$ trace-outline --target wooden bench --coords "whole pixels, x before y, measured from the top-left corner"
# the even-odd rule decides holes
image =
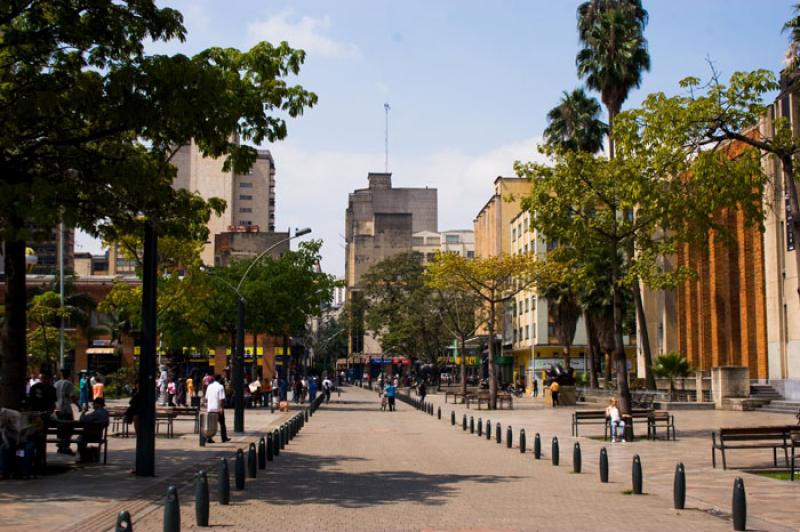
[[[497,393],[497,404],[501,410],[507,402],[509,409],[513,409],[513,397],[510,393]],[[489,391],[484,392],[480,392],[473,396],[470,400],[475,400],[477,404],[477,409],[481,410],[481,404],[486,403],[488,409],[489,401]],[[469,403],[467,403],[467,407],[469,408]]]
[[[777,449],[783,449],[786,466],[790,468],[791,478],[794,479],[795,450],[800,443],[800,439],[797,435],[800,431],[800,426],[787,426],[742,427],[732,428],[720,428],[719,432],[712,432],[712,466],[716,468],[716,450],[721,451],[723,469],[727,469],[726,451],[732,449],[773,449],[773,465],[777,468]],[[792,455],[790,460],[789,453]]]
[[[160,428],[164,425],[168,439],[174,437],[174,421],[180,419],[185,419],[194,421],[194,433],[198,433],[199,429],[199,409],[192,407],[177,407],[163,408],[156,408],[155,417],[155,427],[156,433],[160,433]],[[129,437],[129,424],[125,423],[125,416],[126,408],[109,409],[111,421],[111,428],[112,434],[122,437]]]
[[[674,416],[667,411],[654,411],[648,419],[648,439],[657,439],[657,432],[658,428],[664,428],[666,431],[666,440],[669,441],[670,437],[670,430],[672,434],[672,441],[676,440],[675,426],[674,421]]]
[[[608,439],[609,435],[609,423],[604,410],[578,410],[572,414],[572,435],[577,437],[579,434],[579,426],[589,424],[600,425],[604,425],[604,439]],[[626,433],[628,426],[633,427],[633,423],[638,420],[645,420],[648,424],[648,438],[655,433],[655,427],[660,426],[665,426],[664,423],[669,423],[674,435],[674,424],[672,418],[667,412],[659,413],[658,423],[651,428],[651,420],[655,420],[655,414],[653,410],[649,409],[632,409],[631,414],[623,414],[622,417],[626,424]],[[664,419],[664,414],[667,414],[668,418]]]
[[[456,404],[459,397],[462,398],[462,404],[466,404],[470,397],[474,395],[474,392],[467,391],[466,393],[458,392],[454,392],[446,391],[445,394],[445,401],[447,404],[449,396],[453,396],[454,400],[454,404]]]
[[[62,428],[66,426],[70,432],[69,444],[77,444],[79,441],[79,437],[83,437],[84,444],[97,444],[99,452],[102,451],[103,459],[103,464],[107,464],[108,424],[94,423],[88,423],[80,421],[62,421],[57,425],[48,425],[47,432],[46,443],[54,443],[58,444],[62,441],[58,437]],[[43,464],[46,465],[46,451],[42,457]]]

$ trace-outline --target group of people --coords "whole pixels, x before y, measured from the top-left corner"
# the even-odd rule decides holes
[[[104,388],[103,381],[82,371],[77,390],[71,379],[71,370],[61,369],[61,378],[54,382],[52,372],[45,368],[30,382],[25,405],[26,410],[39,413],[43,423],[43,433],[37,437],[37,453],[45,453],[46,429],[53,426],[58,428],[58,454],[76,455],[70,446],[75,418],[75,408],[79,414],[78,420],[83,424],[96,424],[100,426],[108,425],[110,417],[105,407]],[[82,434],[77,438],[78,456],[81,461],[89,461],[87,455],[87,442]],[[91,410],[89,410],[89,391],[91,385]]]

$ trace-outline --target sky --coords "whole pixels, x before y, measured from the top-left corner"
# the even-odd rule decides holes
[[[319,104],[288,123],[287,139],[260,147],[271,150],[276,164],[276,229],[312,227],[310,238],[323,239],[323,270],[342,276],[344,272],[344,215],[350,191],[367,186],[367,173],[384,170],[385,103],[389,102],[389,166],[395,187],[437,187],[440,230],[472,228],[473,219],[492,193],[492,182],[498,175],[513,176],[513,161],[535,159],[548,111],[557,104],[562,92],[581,85],[574,66],[578,47],[575,12],[578,0],[403,0],[272,1],[241,0],[160,0],[159,6],[177,8],[183,15],[188,34],[186,42],[152,43],[149,52],[194,54],[210,46],[247,48],[263,39],[275,43],[284,40],[308,54],[300,75],[288,80],[318,94]],[[733,71],[765,68],[779,72],[789,38],[780,28],[792,15],[792,2],[781,0],[644,0],[650,21],[645,31],[652,63],[639,89],[632,92],[622,109],[636,106],[649,92],[679,93],[678,81],[689,75],[708,78],[710,60],[725,80]],[[75,251],[100,252],[100,243],[79,234]]]

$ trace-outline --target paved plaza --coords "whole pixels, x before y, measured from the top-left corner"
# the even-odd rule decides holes
[[[199,448],[193,435],[158,442],[159,478],[138,479],[128,475],[134,439],[112,439],[109,466],[94,466],[26,482],[17,481],[0,483],[0,528],[16,530],[107,530],[113,527],[115,514],[125,508],[133,514],[135,530],[163,530],[163,496],[169,484],[179,486],[183,530],[196,530],[191,477],[200,468],[210,469],[211,525],[233,530],[445,530],[487,529],[498,530],[730,530],[731,486],[736,475],[744,475],[748,498],[748,526],[755,530],[800,530],[800,512],[792,501],[800,500],[800,485],[735,471],[713,470],[710,465],[710,426],[791,423],[791,415],[731,412],[677,412],[678,442],[648,441],[609,445],[595,438],[603,429],[588,427],[585,437],[570,438],[570,408],[552,409],[533,399],[517,400],[513,411],[469,411],[462,405],[444,404],[442,395],[429,396],[435,407],[443,407],[442,421],[399,403],[397,412],[380,412],[376,393],[348,386],[339,398],[322,407],[286,449],[240,492],[232,491],[230,506],[221,506],[216,501],[214,465],[222,455],[232,459],[235,448],[245,447],[261,433],[278,424],[288,415],[248,409],[248,434],[226,444]],[[503,425],[503,444],[461,431],[462,414]],[[683,461],[687,472],[687,510],[672,509],[672,476],[676,462]],[[630,495],[632,455],[640,454],[644,471],[644,496]],[[611,471],[609,484],[599,483],[596,457],[604,444],[608,448]],[[769,461],[768,451],[733,454],[732,465],[752,465]],[[583,474],[572,474],[572,442],[579,441],[583,450]],[[536,431],[543,437],[543,459],[535,461],[529,447]],[[550,441],[558,435],[561,449],[560,467],[550,464]],[[523,455],[516,448],[521,427],[528,433],[528,452]],[[515,450],[506,449],[505,430],[512,424]],[[459,422],[455,428],[449,424],[450,411],[455,411]]]

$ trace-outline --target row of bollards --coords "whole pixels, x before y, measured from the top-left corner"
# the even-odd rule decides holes
[[[743,479],[739,476],[734,480],[732,502],[732,513],[733,531],[746,531],[746,496]],[[684,463],[677,463],[675,471],[673,489],[673,508],[680,510],[685,508],[686,492],[686,479]],[[641,459],[637,453],[632,459],[631,476],[632,494],[637,495],[643,494],[643,473]],[[600,451],[599,458],[599,475],[601,483],[609,483],[609,464],[607,451],[604,446]],[[492,440],[492,427],[491,420],[487,419],[485,425],[481,417],[477,419],[477,431],[478,437],[484,437],[488,440]],[[573,473],[580,474],[582,470],[582,450],[579,442],[575,442],[573,449]],[[551,461],[554,466],[558,466],[560,462],[560,454],[558,438],[553,436],[551,447]],[[536,432],[533,442],[533,453],[535,461],[541,459],[541,439],[540,434]],[[521,428],[519,436],[519,448],[521,455],[527,452],[527,442],[525,430]],[[506,445],[509,449],[513,447],[513,434],[512,427],[508,425],[506,433]],[[497,422],[494,433],[497,444],[502,443],[501,423]],[[475,425],[474,418],[470,415],[469,424],[469,434],[475,434]],[[467,431],[467,417],[464,413],[462,420],[462,430]],[[451,425],[456,426],[456,411],[451,411]],[[438,418],[441,419],[441,408],[438,407]]]
[[[266,469],[267,462],[271,462],[300,431],[322,402],[324,396],[320,395],[309,407],[298,413],[280,426],[249,445],[246,458],[243,449],[239,448],[235,453],[234,474],[234,490],[241,491],[245,489],[245,478],[257,478],[257,471]],[[210,504],[208,479],[206,471],[199,471],[195,477],[195,514],[197,527],[209,527]],[[180,507],[177,487],[169,485],[164,506],[163,528],[164,532],[178,532],[180,528]],[[217,499],[220,505],[230,505],[230,475],[227,458],[221,458],[218,465],[217,482]],[[133,524],[129,512],[123,510],[117,517],[116,532],[129,532],[133,530]],[[432,405],[426,405],[424,408],[430,415],[434,415]],[[205,443],[201,438],[201,446]]]

